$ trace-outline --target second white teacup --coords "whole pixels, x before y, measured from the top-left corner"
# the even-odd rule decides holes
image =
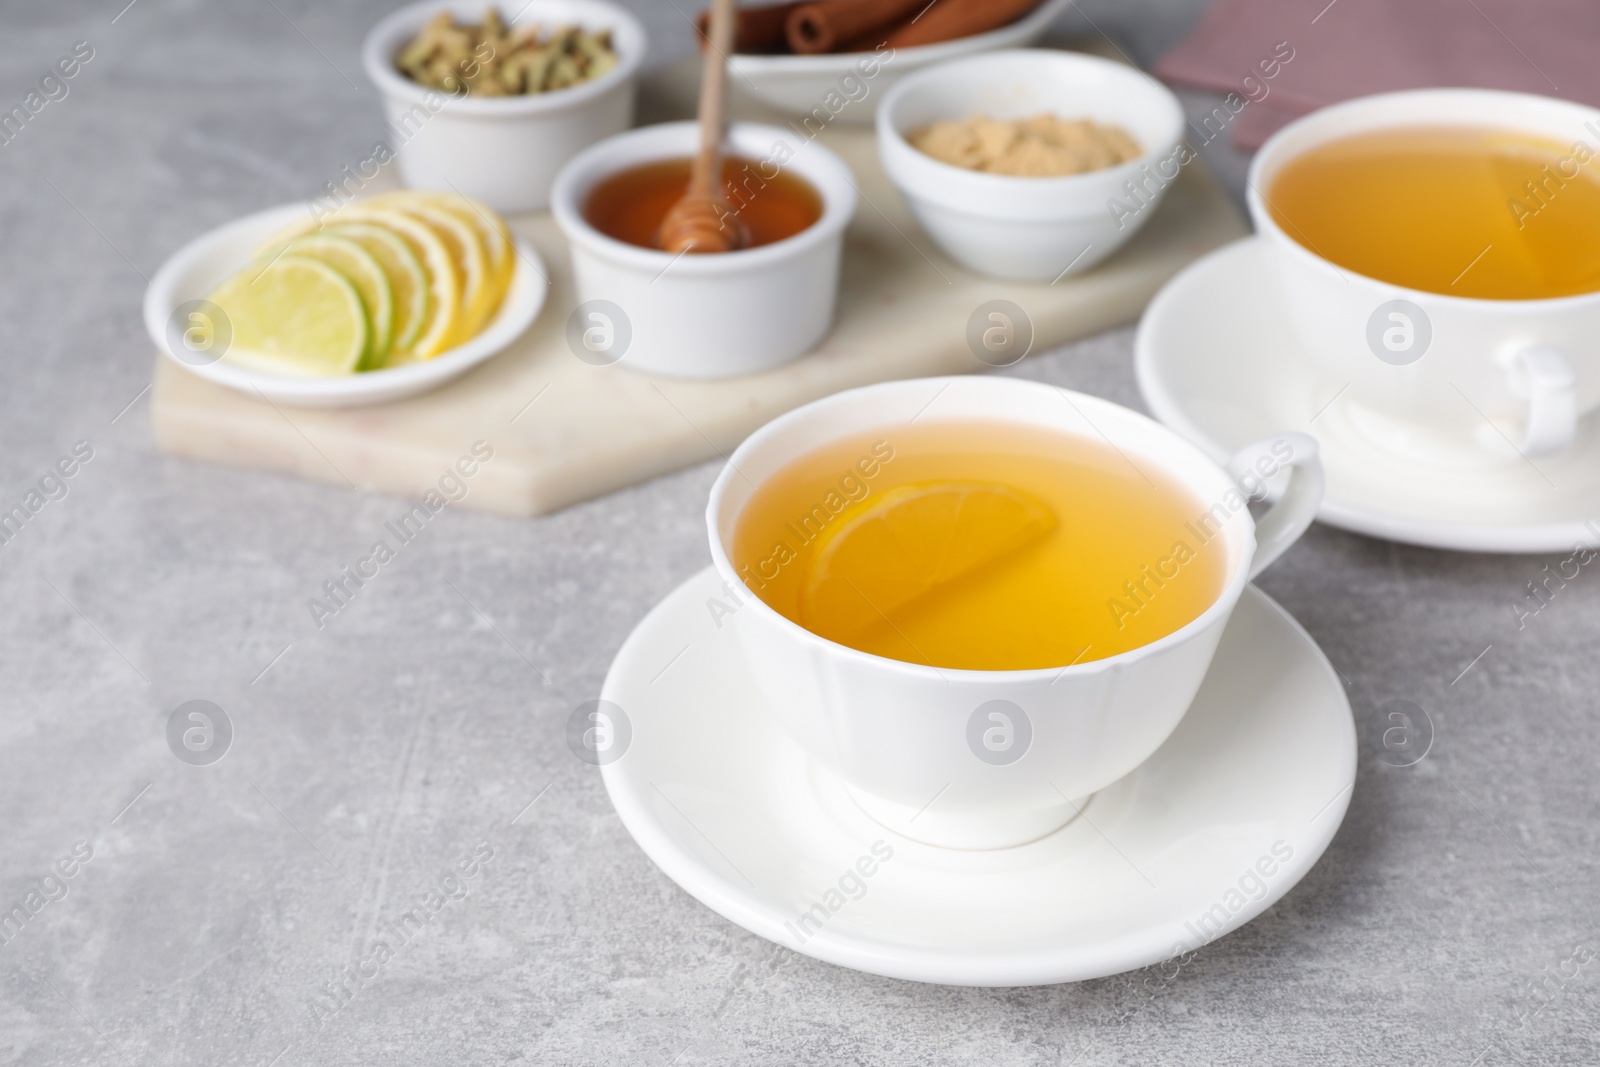
[[[836,643],[795,623],[752,594],[731,620],[753,677],[784,728],[819,764],[844,781],[863,810],[887,827],[915,840],[957,848],[995,848],[1021,844],[1050,833],[1072,819],[1084,799],[1136,768],[1168,738],[1195,696],[1243,587],[1296,540],[1311,522],[1322,495],[1323,475],[1312,438],[1289,432],[1245,448],[1225,471],[1189,442],[1140,414],[1104,400],[1036,383],[991,376],[893,381],[840,393],[797,409],[755,432],[736,450],[712,489],[706,517],[713,563],[730,589],[745,582],[734,560],[735,529],[757,490],[798,457],[854,435],[879,432],[890,442],[914,421],[996,422],[1041,429],[1103,449],[1107,442],[1139,471],[1159,472],[1194,498],[1194,525],[1225,557],[1219,591],[1198,617],[1158,640],[1106,658],[1025,671],[951,669],[887,658]],[[1246,497],[1282,468],[1293,470],[1281,498],[1258,522],[1252,518]],[[1073,521],[1115,524],[1129,517],[1096,513],[1087,499]]]
[[[1319,110],[1286,126],[1263,146],[1250,166],[1247,200],[1255,226],[1267,243],[1299,347],[1313,357],[1327,377],[1328,390],[1349,389],[1339,403],[1353,405],[1360,426],[1397,447],[1469,464],[1561,452],[1572,442],[1578,418],[1600,406],[1600,291],[1547,299],[1472,299],[1400,286],[1341,267],[1313,251],[1280,224],[1271,208],[1273,183],[1284,167],[1310,150],[1353,135],[1422,127],[1465,127],[1502,129],[1568,145],[1585,144],[1589,152],[1600,156],[1600,110],[1530,94],[1472,89],[1431,89],[1373,95]]]

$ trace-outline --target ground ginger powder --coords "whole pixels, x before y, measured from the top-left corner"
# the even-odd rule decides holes
[[[1021,119],[1001,120],[979,115],[960,120],[947,120],[912,131],[907,138],[914,147],[939,161],[972,170],[1011,176],[1048,177],[1071,175],[1109,168],[1140,157],[1143,149],[1122,127],[1100,124],[1088,119],[1070,120],[1045,113]]]

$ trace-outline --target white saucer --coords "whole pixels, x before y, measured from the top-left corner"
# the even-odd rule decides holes
[[[1328,486],[1319,518],[1333,525],[1386,539],[1450,549],[1498,552],[1553,552],[1596,541],[1600,528],[1600,418],[1581,421],[1574,446],[1560,456],[1530,460],[1512,453],[1486,461],[1420,460],[1421,453],[1383,446],[1360,410],[1339,395],[1342,383],[1323,379],[1294,348],[1291,330],[1276,300],[1264,244],[1254,237],[1237,241],[1197,261],[1173,279],[1151,303],[1140,324],[1135,345],[1135,366],[1141,391],[1154,416],[1222,461],[1250,442],[1288,429],[1310,433],[1319,440]]]
[[[308,205],[303,202],[263,211],[231,222],[197,237],[171,256],[149,282],[142,309],[147,332],[161,351],[185,370],[248,395],[305,407],[363,406],[395,400],[437,388],[501,351],[525,332],[541,310],[548,291],[548,271],[534,248],[519,236],[513,239],[517,258],[511,283],[494,318],[472,339],[424,361],[396,367],[333,377],[287,376],[254,371],[220,360],[196,361],[192,353],[174,351],[172,319],[182,304],[203,299],[248,261],[266,238],[308,215]]]
[[[1355,782],[1355,736],[1348,702],[1334,671],[1308,635],[1278,606],[1253,587],[1245,591],[1197,700],[1166,744],[1139,769],[1100,793],[1061,831],[1027,845],[994,851],[945,850],[901,838],[869,819],[776,725],[763,706],[737,649],[738,614],[721,615],[732,602],[709,567],[669,595],[631,633],[610,669],[601,697],[624,711],[632,737],[601,773],[617,812],[640,847],[668,876],[711,909],[760,936],[828,962],[890,977],[959,985],[1010,986],[1085,980],[1145,966],[1193,949],[1263,912],[1297,882],[1321,855],[1343,818]],[[850,876],[864,856],[871,877]],[[801,914],[815,907],[813,925],[802,930]],[[1260,861],[1271,875],[1250,874]]]

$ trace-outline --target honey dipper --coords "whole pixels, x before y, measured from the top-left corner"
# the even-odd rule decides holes
[[[667,213],[658,232],[659,247],[670,252],[714,253],[736,250],[749,242],[746,228],[721,195],[726,58],[733,45],[734,0],[713,0],[710,23],[710,46],[703,54],[703,68],[699,105],[700,143],[686,194]]]

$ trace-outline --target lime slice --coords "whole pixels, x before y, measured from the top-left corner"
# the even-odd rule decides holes
[[[361,369],[366,370],[383,366],[389,355],[394,321],[394,304],[392,287],[386,272],[378,260],[360,244],[345,237],[318,233],[296,239],[287,246],[287,252],[320,260],[330,265],[348,278],[361,296],[368,320],[368,347],[363,357]]]
[[[376,259],[387,277],[391,290],[394,309],[392,349],[407,352],[415,343],[427,323],[429,295],[428,277],[416,255],[404,241],[392,231],[371,223],[353,223],[332,224],[322,232],[329,236],[338,236],[357,243]]]
[[[319,259],[289,253],[253,264],[233,276],[209,297],[228,317],[232,330],[232,342],[223,359],[236,365],[277,374],[304,376],[332,376],[352,373],[358,369],[369,342],[366,311],[355,285],[343,274]]]
[[[425,277],[426,294],[422,320],[414,330],[397,327],[386,366],[425,360],[477,333],[486,301],[487,252],[477,238],[477,231],[460,218],[424,204],[418,212],[400,209],[402,205],[416,206],[422,202],[415,194],[396,192],[353,201],[322,221],[306,218],[273,235],[262,249],[267,252],[295,237],[354,224],[377,226],[400,238],[420,266]],[[423,221],[423,211],[444,221]]]

